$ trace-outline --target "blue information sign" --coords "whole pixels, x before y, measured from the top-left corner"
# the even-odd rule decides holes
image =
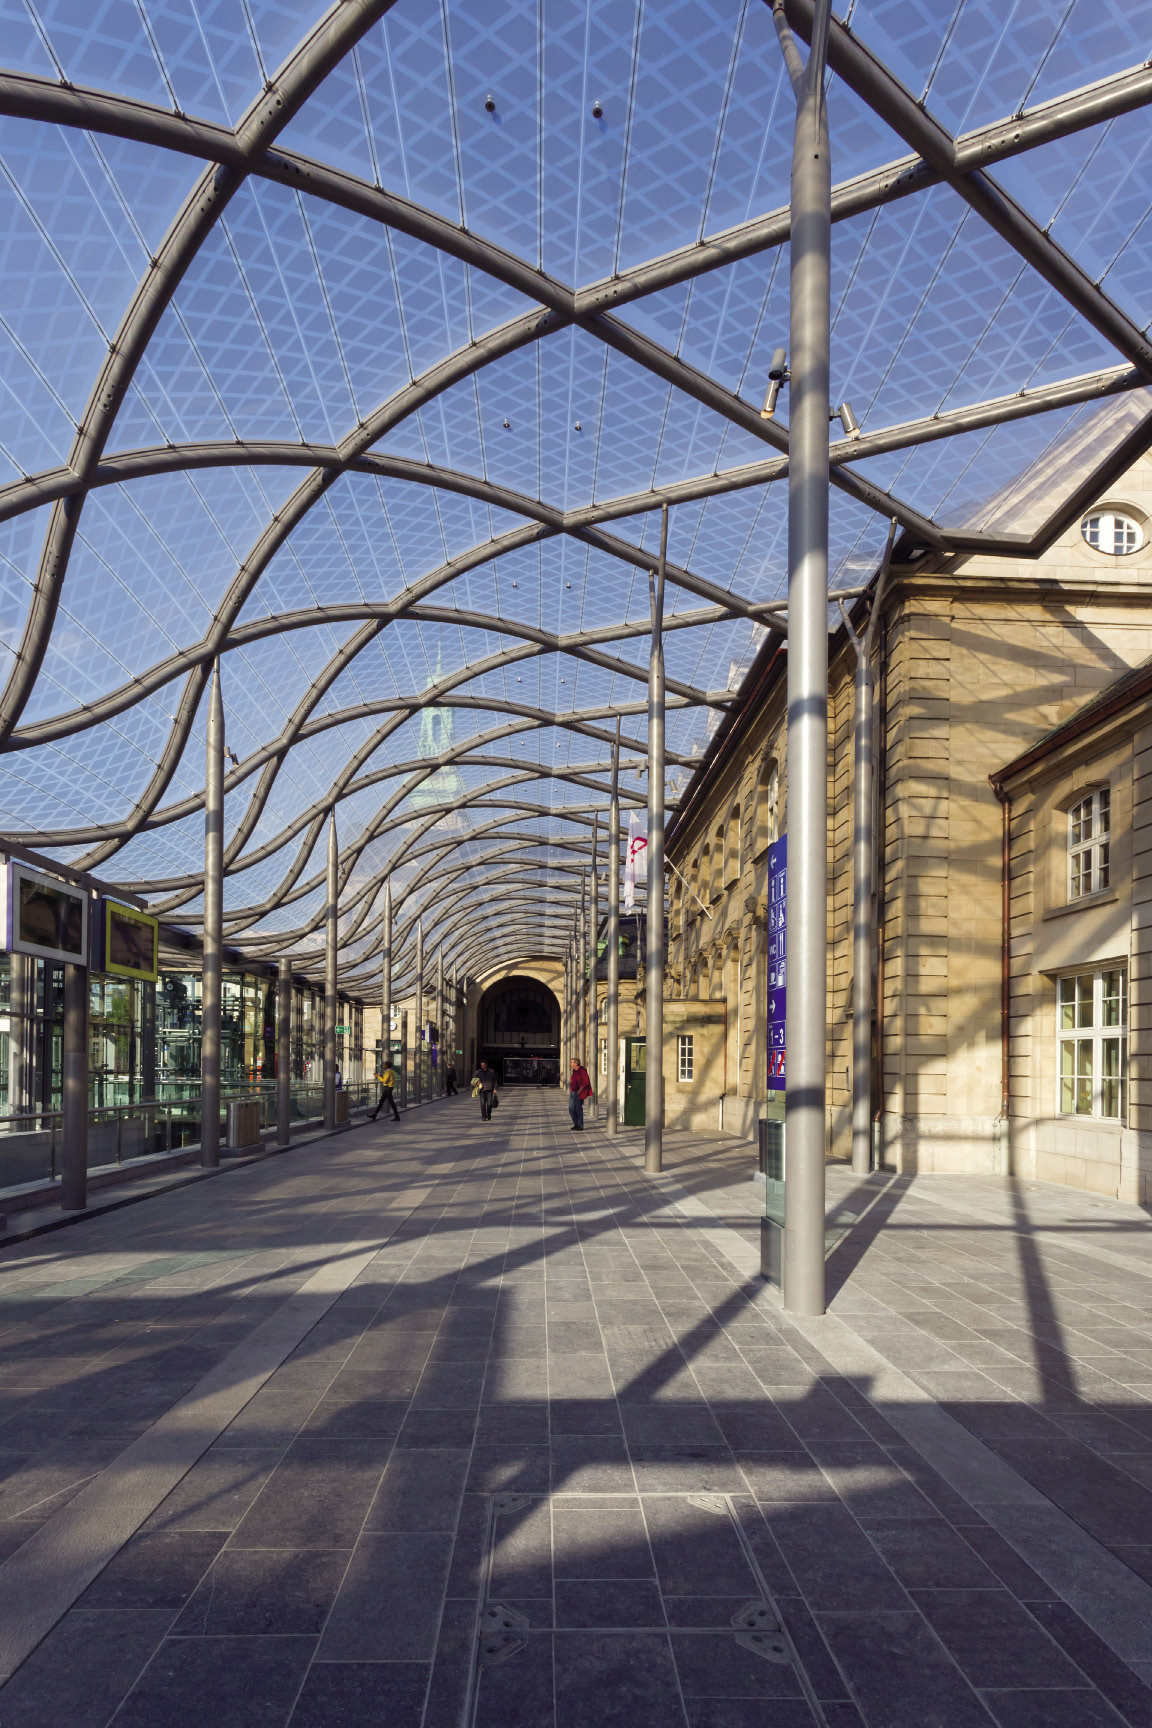
[[[785,1090],[786,1060],[786,913],[787,891],[787,838],[785,834],[768,849],[768,867],[767,955],[768,959],[767,1008],[767,1090],[776,1092]]]

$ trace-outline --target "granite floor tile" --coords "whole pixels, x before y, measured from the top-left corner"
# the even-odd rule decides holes
[[[126,1544],[80,1597],[76,1606],[83,1609],[120,1610],[157,1609],[179,1610],[192,1595],[226,1539],[222,1532],[157,1531],[139,1535]]]
[[[846,1508],[837,1503],[798,1503],[790,1505],[781,1502],[761,1505],[765,1520],[808,1605],[814,1613],[869,1609],[904,1609],[908,1604],[904,1590]]]
[[[981,1701],[917,1612],[872,1610],[851,1613],[817,1614],[817,1622],[870,1728],[988,1728],[988,1716]]]
[[[115,1716],[116,1728],[201,1728],[205,1722],[227,1723],[229,1728],[279,1728],[286,1722],[315,1647],[315,1639],[300,1637],[255,1637],[247,1638],[167,1638]]]
[[[428,1663],[390,1662],[317,1662],[310,1668],[290,1719],[289,1728],[384,1728],[422,1728],[429,1677]]]
[[[382,1475],[386,1457],[349,1455],[328,1449],[308,1449],[297,1443],[276,1467],[230,1538],[231,1546],[253,1548],[348,1547],[355,1541]]]
[[[1086,1690],[1044,1690],[985,1691],[983,1699],[999,1728],[1122,1728],[1123,1720],[1099,1694]]]
[[[226,1550],[217,1557],[171,1629],[174,1636],[254,1636],[272,1634],[319,1635],[350,1560],[350,1551],[298,1550],[268,1550]]]
[[[68,1728],[105,1728],[124,1696],[134,1684],[163,1639],[172,1618],[171,1608],[149,1609],[136,1608],[97,1612],[75,1608],[65,1615],[0,1692],[0,1720],[6,1728],[50,1728],[57,1723]]]
[[[912,1598],[972,1684],[978,1688],[1074,1688],[1082,1677],[1028,1611],[1003,1590],[950,1589],[916,1590]]]
[[[628,1633],[609,1635],[588,1632],[568,1634],[555,1638],[553,1658],[557,1728],[680,1728],[683,1721],[676,1671],[666,1637]]]

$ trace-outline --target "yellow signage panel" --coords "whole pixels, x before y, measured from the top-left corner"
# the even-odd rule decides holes
[[[100,970],[109,975],[147,982],[155,982],[158,974],[159,925],[156,917],[105,898],[100,902],[102,947]]]

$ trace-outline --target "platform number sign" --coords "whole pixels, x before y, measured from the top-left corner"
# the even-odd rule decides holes
[[[785,834],[768,849],[767,955],[768,961],[767,1006],[767,1090],[775,1092],[784,1091],[786,1081],[786,916],[787,890],[787,838]]]

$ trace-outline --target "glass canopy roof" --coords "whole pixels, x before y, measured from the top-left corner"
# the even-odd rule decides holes
[[[603,847],[611,741],[621,717],[623,805],[643,802],[648,593],[663,503],[670,504],[667,636],[669,798],[682,786],[786,595],[787,404],[761,418],[770,353],[786,341],[792,98],[765,0],[439,0],[342,0],[324,12],[305,0],[0,0],[0,512],[2,829],[8,838],[132,888],[175,924],[200,925],[207,683],[218,655],[227,722],[225,938],[251,954],[319,963],[326,823],[334,811],[341,848],[341,983],[367,988],[377,975],[385,878],[397,907],[395,989],[411,980],[416,918],[460,972],[565,947],[596,820]],[[895,515],[904,557],[1048,545],[1082,500],[1152,444],[1151,16],[1144,0],[854,0],[831,34],[829,100],[834,179],[832,376],[862,431],[832,438],[831,571],[840,593],[868,582]],[[786,0],[789,21],[804,36],[813,0]]]

